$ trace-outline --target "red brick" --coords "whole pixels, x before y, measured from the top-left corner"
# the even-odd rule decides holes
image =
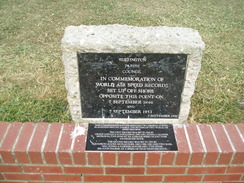
[[[40,123],[38,124],[37,124],[35,132],[30,146],[28,150],[29,156],[31,160],[32,163],[39,164],[43,164],[42,158],[41,155],[41,150],[44,138],[47,133],[48,127],[48,123]]]
[[[37,181],[39,182],[33,181],[35,182],[28,181],[28,183],[54,183],[52,181],[48,182],[50,181],[41,181],[43,182]],[[64,183],[62,182],[54,182],[57,183]],[[9,183],[9,182],[8,181],[8,183]],[[16,183],[16,182],[15,181],[15,183]],[[215,183],[216,183],[216,182],[215,181]]]
[[[19,181],[8,181],[7,183],[19,183]],[[0,181],[0,183],[5,183],[7,182],[5,181]],[[2,176],[0,174],[0,180],[3,180],[1,178]],[[30,183],[29,180],[28,183]],[[38,183],[40,183],[39,181]],[[25,183],[25,182],[24,181],[24,183]],[[35,181],[35,183],[36,183],[36,182]]]
[[[188,172],[188,174],[213,174],[224,173],[226,169],[226,167],[189,167]]]
[[[244,135],[244,123],[241,123],[237,124],[237,126],[240,131],[243,137]]]
[[[74,181],[72,182],[77,181],[81,181],[81,175],[66,175],[58,174],[60,175],[54,174],[44,174],[44,179],[47,181]]]
[[[0,174],[0,180],[4,180],[3,176]]]
[[[46,152],[44,153],[43,153],[47,164],[58,164],[58,162],[57,157],[55,152]]]
[[[23,166],[24,171],[29,173],[33,173],[31,172],[36,173],[62,173],[62,171],[61,167],[55,166]]]
[[[110,167],[106,168],[106,174],[144,174],[144,168],[140,167]]]
[[[114,153],[104,152],[103,155],[103,164],[106,165],[115,165],[116,163],[116,154]]]
[[[72,162],[71,153],[69,152],[62,152],[58,151],[58,153],[61,165],[62,164],[72,164]]]
[[[227,172],[228,173],[244,173],[244,166],[233,166],[229,167],[229,168]]]
[[[188,163],[190,152],[188,144],[184,130],[183,125],[174,125],[174,130],[177,144],[178,148],[178,151],[176,159],[176,165],[184,165],[188,164]]]
[[[58,162],[57,160],[55,151],[57,146],[59,136],[62,126],[62,124],[60,123],[52,123],[50,126],[50,127],[47,139],[45,145],[44,150],[43,148],[43,153],[47,164],[57,164]]]
[[[244,144],[238,131],[237,130],[236,126],[233,124],[226,124],[225,127],[227,132],[236,151],[234,158],[232,162],[232,164],[244,164]]]
[[[20,166],[12,165],[0,165],[0,172],[21,172],[21,170]]]
[[[188,125],[186,125],[186,129],[188,134],[190,143],[192,148],[192,156],[190,162],[191,165],[197,165],[202,164],[204,155],[204,151],[200,137],[198,133],[197,126],[192,124]]]
[[[145,157],[146,153],[139,153],[135,152],[134,154],[133,152],[133,165],[144,165],[145,163]]]
[[[86,182],[122,182],[122,177],[120,176],[115,176],[99,175],[100,176],[94,175],[85,175],[84,180]]]
[[[240,180],[241,176],[241,174],[232,174],[230,175],[205,175],[204,181],[236,181]]]
[[[174,164],[179,165],[187,165],[188,164],[189,156],[190,153],[186,153],[178,152],[177,155],[176,159],[176,163]]]
[[[1,146],[1,140],[2,141],[7,129],[10,124],[11,123],[5,122],[0,122],[0,140],[1,138],[0,143]]]
[[[15,159],[12,154],[12,151],[11,153],[14,144],[19,133],[22,123],[16,122],[14,123],[12,123],[10,127],[0,148],[0,155],[1,155],[4,162],[7,163],[15,163]]]
[[[91,165],[101,165],[101,160],[100,153],[98,152],[88,152],[88,164]]]
[[[160,159],[160,153],[154,152],[150,153],[148,153],[147,164],[148,165],[159,165]]]
[[[85,155],[86,157],[85,153],[86,154],[85,152],[79,152],[81,153],[76,152],[78,153],[73,153],[74,163],[74,164],[81,165],[85,165],[86,164],[86,160]]]
[[[223,128],[222,124],[213,124],[212,127],[222,152],[218,162],[218,164],[229,164],[233,154],[233,151],[230,144],[228,139]]]
[[[8,126],[10,126],[10,123],[6,122],[1,122],[0,120],[0,146],[1,148],[1,144],[4,139],[3,140],[5,133],[7,133]],[[3,163],[2,159],[0,157],[0,163]]]
[[[218,157],[220,153],[221,152],[216,151],[218,152],[209,152],[206,154],[205,163],[204,164],[208,165],[212,164],[216,164]]]
[[[179,176],[165,176],[164,182],[193,182],[195,181],[200,182],[202,177],[203,176],[197,175],[181,175]]]
[[[219,151],[213,135],[211,129],[210,125],[199,125],[199,126],[203,139],[207,152],[204,165],[205,164],[216,164],[217,159],[219,155]]]
[[[75,129],[76,130],[80,128],[84,128],[85,130],[85,131],[84,135],[79,135],[75,137],[73,152],[85,152],[86,143],[85,145],[87,133],[88,124],[86,123],[80,123],[78,124],[77,125]]]
[[[15,154],[16,158],[18,162],[18,163],[22,163],[22,164],[26,163],[30,163],[27,153],[27,148],[32,134],[35,126],[37,124],[33,123],[24,123],[23,126],[22,130],[17,143],[14,150],[13,150]]]
[[[195,152],[197,153],[192,153],[192,157],[190,163],[192,165],[201,165],[203,161],[204,153],[198,152],[199,153]]]
[[[118,154],[118,165],[130,165],[131,161],[131,153],[123,152],[119,153]]]
[[[244,164],[244,152],[236,152],[234,158],[232,162],[232,164]]]
[[[147,172],[149,174],[184,174],[185,172],[185,167],[148,167]]]
[[[64,167],[64,172],[67,173],[72,173],[87,174],[102,174],[103,172],[103,168],[97,167],[75,167],[71,166],[73,167]]]
[[[8,180],[19,180],[17,181],[22,180],[29,180],[27,181],[32,180],[42,180],[42,178],[40,174],[4,174],[7,181]]]
[[[161,165],[173,165],[175,156],[175,152],[163,152],[162,155],[162,160]]]
[[[85,149],[86,143],[85,145],[87,132],[88,124],[86,123],[81,123],[77,124],[81,128],[85,128],[85,134],[83,135],[76,136],[75,140],[74,141],[73,153],[74,163],[77,164],[84,165],[86,164],[85,153]],[[77,129],[77,126],[76,127]]]
[[[162,176],[125,176],[125,182],[161,182],[162,180]]]
[[[58,151],[59,158],[61,163],[64,164],[72,164],[71,152],[71,148],[72,142],[71,134],[74,130],[75,126],[75,123],[65,123],[64,126],[62,134]]]
[[[225,153],[222,153],[218,162],[218,164],[222,165],[225,164],[229,164],[232,156],[232,153],[228,152],[223,152]]]

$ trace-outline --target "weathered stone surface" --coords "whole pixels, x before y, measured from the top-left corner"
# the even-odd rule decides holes
[[[137,121],[150,122],[155,122],[153,121],[162,122],[183,123],[187,121],[190,108],[190,99],[194,92],[196,79],[201,67],[201,63],[202,53],[205,46],[198,31],[188,28],[158,26],[160,27],[136,27],[124,25],[112,25],[90,26],[80,25],[82,26],[70,26],[66,28],[64,36],[62,40],[63,59],[65,70],[65,83],[68,93],[67,97],[68,99],[71,115],[74,121],[81,121],[82,112],[81,109],[78,68],[77,59],[77,52],[85,53],[89,52],[96,53],[158,53],[181,54],[187,54],[187,66],[185,74],[185,81],[181,99],[180,111],[178,119],[167,119],[139,120]],[[110,119],[110,121],[114,121],[117,119]],[[127,118],[125,121],[128,122]]]

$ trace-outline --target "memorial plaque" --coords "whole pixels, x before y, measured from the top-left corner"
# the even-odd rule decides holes
[[[163,54],[137,53],[133,54],[123,53],[78,53],[78,60],[80,87],[82,118],[166,118],[175,119],[179,117],[182,90],[184,85],[187,56],[186,54]]]
[[[86,151],[178,151],[174,133],[172,124],[122,124],[100,123],[90,123],[89,125],[86,146]]]

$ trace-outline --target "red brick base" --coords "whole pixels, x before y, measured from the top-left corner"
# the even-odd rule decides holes
[[[85,152],[85,146],[87,127],[87,123],[74,124],[76,123],[14,123],[0,122],[0,182],[50,182],[54,181],[63,182],[67,181],[76,182],[181,182],[244,182],[244,124],[238,124],[188,125],[174,125],[174,129],[178,148],[178,152]],[[85,129],[85,134],[80,133],[79,129]]]

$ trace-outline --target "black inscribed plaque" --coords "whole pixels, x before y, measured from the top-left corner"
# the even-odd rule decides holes
[[[181,94],[184,86],[187,55],[185,54],[144,54],[140,53],[136,54],[114,53],[78,53],[78,63],[80,87],[80,91],[82,114],[82,118],[169,118],[174,119],[178,118],[181,100]]]
[[[89,125],[86,144],[86,150],[89,151],[178,151],[174,133],[173,126],[172,124],[122,124],[100,123],[90,123]]]

